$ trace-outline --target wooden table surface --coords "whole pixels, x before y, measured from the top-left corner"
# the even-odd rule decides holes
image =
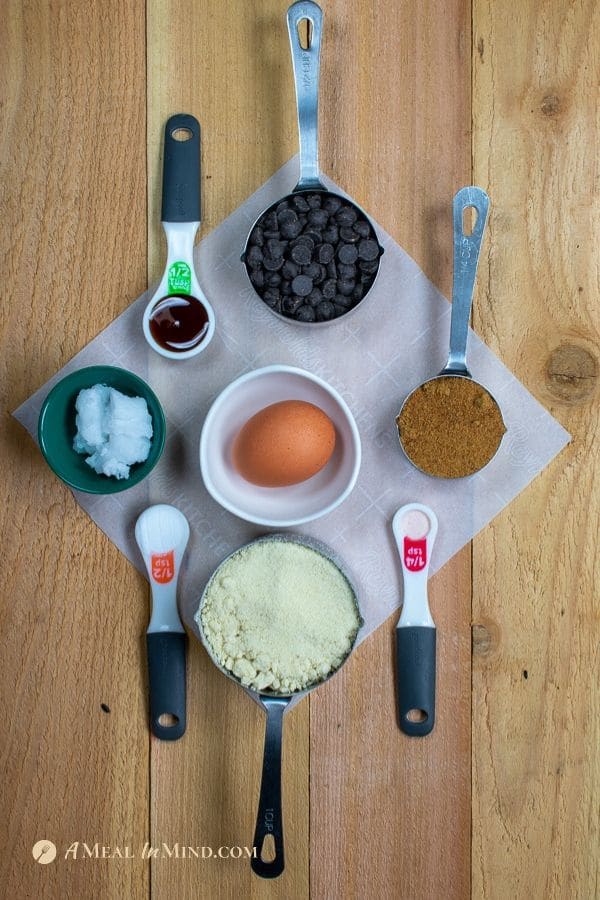
[[[140,859],[142,845],[230,846],[251,844],[262,753],[263,714],[212,667],[198,644],[189,645],[188,734],[173,746],[148,737],[144,635],[148,615],[147,584],[81,510],[10,413],[130,303],[162,269],[164,250],[159,221],[161,129],[169,113],[191,111],[203,124],[203,232],[207,234],[297,150],[296,118],[285,20],[286,0],[216,3],[205,0],[6,0],[2,34],[1,96],[2,298],[2,528],[4,556],[0,650],[3,727],[0,883],[6,898],[161,898],[277,898],[443,900],[458,898],[600,898],[600,727],[598,556],[598,97],[600,5],[592,0],[326,0],[320,107],[321,165],[399,241],[446,294],[451,286],[451,197],[465,183],[481,184],[492,197],[492,212],[478,279],[473,324],[495,352],[573,435],[572,444],[481,534],[434,578],[431,598],[439,629],[438,722],[429,739],[403,737],[394,723],[392,619],[365,642],[339,677],[289,713],[284,749],[287,867],[278,881],[260,882],[242,859]],[[74,841],[135,852],[134,859],[63,859]],[[56,843],[59,857],[48,866],[35,863],[30,848],[42,838]]]

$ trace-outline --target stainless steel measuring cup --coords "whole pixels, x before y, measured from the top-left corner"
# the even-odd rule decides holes
[[[372,288],[379,270],[380,258],[384,251],[380,244],[373,226],[365,212],[354,202],[325,188],[321,180],[318,159],[318,99],[323,12],[318,4],[309,0],[300,0],[288,8],[287,21],[291,50],[297,105],[300,158],[300,177],[292,192],[267,208],[258,216],[251,228],[241,257],[253,288],[274,314],[286,320],[312,326],[329,324],[343,318],[359,306]],[[369,270],[360,290],[361,296],[343,311],[326,320],[320,320],[317,306],[314,321],[304,321],[295,317],[295,313],[289,312],[282,298],[281,303],[265,299],[262,287],[258,287],[250,263],[252,258],[249,254],[257,225],[284,203],[291,201],[300,194],[318,196],[323,204],[331,198],[353,209],[357,216],[368,224],[370,231],[367,239],[377,245],[377,256],[373,244],[370,248],[374,258],[370,260],[363,260],[363,269]],[[308,46],[303,47],[299,35],[299,25],[307,20],[310,25]]]
[[[275,533],[262,536],[238,549],[223,560],[210,577],[203,592],[198,609],[194,618],[203,644],[212,661],[223,674],[242,687],[261,704],[266,714],[266,724],[261,787],[253,845],[257,855],[251,859],[251,867],[256,874],[264,878],[275,878],[283,872],[285,863],[281,790],[281,774],[283,723],[283,715],[293,699],[302,697],[331,678],[347,660],[355,646],[357,636],[363,621],[353,581],[345,565],[330,548],[315,539],[292,533]],[[306,546],[330,560],[348,581],[354,595],[359,620],[358,628],[351,647],[341,665],[324,679],[303,690],[290,694],[280,694],[273,692],[256,693],[247,689],[238,678],[218,661],[204,632],[202,621],[202,611],[209,586],[229,559],[246,547],[263,542],[290,542]],[[269,834],[273,837],[275,857],[271,860],[262,859],[263,844]]]
[[[415,388],[406,398],[396,419],[401,445],[410,462],[426,474],[437,474],[420,467],[411,456],[403,442],[401,422],[403,411],[423,386],[447,377],[466,379],[477,385],[487,396],[496,409],[502,422],[501,414],[497,402],[488,390],[473,379],[467,365],[467,342],[474,287],[480,252],[489,209],[489,198],[485,191],[478,187],[468,186],[458,191],[453,200],[454,263],[449,356],[445,366],[438,375]],[[471,208],[476,211],[476,219],[470,234],[464,233],[464,212]],[[463,475],[473,474],[484,466],[479,465],[471,471],[464,471]],[[495,454],[500,441],[484,464],[488,463]],[[441,476],[446,477],[463,477],[459,476]]]

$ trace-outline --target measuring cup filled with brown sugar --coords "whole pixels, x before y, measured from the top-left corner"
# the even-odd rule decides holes
[[[396,421],[401,445],[408,459],[425,474],[442,478],[458,478],[472,475],[488,464],[497,452],[506,429],[499,406],[489,391],[473,379],[466,363],[468,331],[476,272],[489,208],[489,198],[481,188],[465,187],[456,193],[453,202],[454,265],[449,357],[445,367],[440,374],[417,387],[405,400]],[[464,213],[471,208],[476,211],[476,219],[470,234],[464,232]]]
[[[321,180],[318,161],[318,96],[323,13],[313,0],[300,0],[289,7],[287,15],[297,102],[300,154],[300,178],[292,192],[267,208],[252,226],[242,256],[252,287],[261,299],[276,315],[301,324],[319,325],[337,320],[356,308],[371,290],[377,275],[383,251],[371,222],[362,209],[345,197],[327,190]],[[301,40],[300,30],[308,37]]]

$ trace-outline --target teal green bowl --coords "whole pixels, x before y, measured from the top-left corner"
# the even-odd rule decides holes
[[[54,386],[44,401],[38,421],[38,436],[39,444],[46,461],[57,476],[74,489],[95,494],[110,494],[120,492],[138,484],[147,476],[157,463],[163,451],[166,432],[165,418],[159,400],[147,384],[133,373],[121,368],[101,365],[83,368],[72,372]],[[80,390],[104,383],[127,395],[143,397],[146,401],[152,418],[153,432],[149,456],[146,461],[132,466],[129,478],[119,480],[113,477],[97,474],[85,461],[85,455],[77,453],[73,448],[73,440],[76,430],[76,415],[75,402]]]

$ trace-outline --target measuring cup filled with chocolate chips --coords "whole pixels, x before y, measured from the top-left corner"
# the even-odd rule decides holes
[[[215,316],[212,308],[201,289],[196,276],[193,256],[194,240],[200,224],[201,214],[200,179],[200,124],[194,116],[179,113],[169,118],[165,128],[161,219],[167,241],[168,253],[164,272],[157,289],[146,307],[143,318],[143,333],[149,345],[163,357],[180,361],[195,356],[205,350],[212,338],[215,328]]]
[[[371,221],[357,205],[343,197],[327,190],[321,182],[318,161],[318,94],[323,13],[319,6],[310,0],[299,0],[288,9],[287,18],[292,57],[297,103],[300,152],[300,178],[292,193],[272,205],[258,217],[249,234],[242,258],[252,285],[259,296],[274,313],[294,322],[315,324],[326,323],[344,316],[359,305],[372,287],[378,272],[382,250]],[[304,46],[298,29],[304,29],[307,38]]]
[[[401,445],[409,460],[424,473],[441,478],[457,478],[472,475],[489,463],[496,453],[506,429],[499,406],[489,391],[472,378],[466,364],[468,330],[477,266],[489,208],[489,198],[481,188],[465,187],[454,196],[453,207],[454,265],[449,358],[440,374],[417,387],[406,399],[396,419]],[[476,212],[476,220],[470,234],[464,232],[464,214],[470,207]]]

